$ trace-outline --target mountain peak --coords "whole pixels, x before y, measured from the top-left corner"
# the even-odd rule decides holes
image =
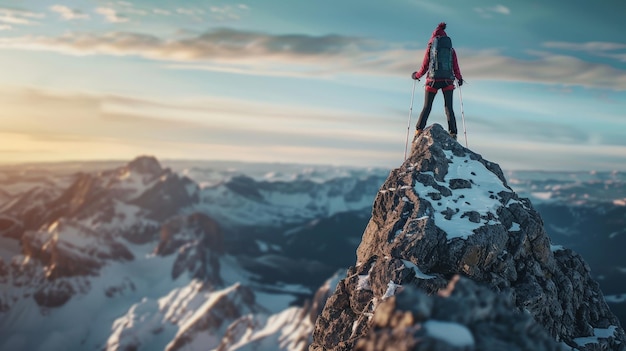
[[[504,185],[508,187],[505,177],[499,165],[484,159],[478,154],[469,149],[464,147],[450,136],[448,132],[444,130],[442,126],[438,124],[434,124],[424,130],[414,143],[410,155],[402,167],[412,168],[420,172],[432,172],[436,180],[442,181],[444,176],[448,173],[449,169],[455,167],[469,169],[468,163],[472,161],[478,162],[487,170],[495,175]],[[471,170],[469,174],[459,174],[467,178],[472,177]]]
[[[511,304],[517,312],[527,311],[551,337],[579,350],[588,350],[581,340],[596,340],[593,344],[604,349],[619,350],[626,338],[618,320],[609,309],[596,282],[590,276],[589,267],[580,256],[570,250],[553,251],[541,218],[528,199],[520,198],[508,185],[500,167],[456,142],[440,125],[434,124],[423,132],[414,143],[409,158],[398,168],[393,170],[380,189],[373,204],[372,215],[358,248],[356,265],[350,268],[317,320],[312,350],[344,350],[333,345],[355,346],[359,340],[370,332],[377,313],[377,307],[384,301],[408,288],[417,288],[429,294],[449,296],[455,285],[450,283],[454,276],[465,277],[496,292],[511,295]],[[447,319],[443,322],[459,323],[469,330],[480,330],[479,324],[490,323],[467,315],[472,313],[468,308],[466,316],[456,320]],[[484,335],[474,333],[477,349],[492,350]],[[415,331],[420,329],[418,324],[427,322],[428,316],[415,315]],[[513,333],[517,327],[504,321],[502,327]],[[523,346],[501,339],[513,350]],[[548,350],[556,349],[556,342],[541,349]],[[607,334],[607,339],[592,338]],[[421,337],[415,333],[415,341]]]
[[[133,160],[127,164],[127,169],[141,174],[160,174],[163,170],[158,160],[153,156],[142,155],[137,157]]]

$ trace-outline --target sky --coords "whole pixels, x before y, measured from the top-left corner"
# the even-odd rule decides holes
[[[0,123],[0,163],[79,160],[128,160],[147,153],[161,159],[216,160],[343,165],[365,167],[399,167],[403,160],[408,131],[412,135],[424,98],[424,82],[417,82],[410,111],[413,83],[411,73],[419,68],[429,37],[439,22],[447,22],[465,84],[455,91],[454,105],[461,142],[472,149],[507,170],[626,170],[626,29],[624,1],[536,0],[520,1],[401,0],[231,1],[222,0],[188,1],[139,0],[134,1],[0,0]],[[441,93],[436,97],[428,124],[437,123],[447,126]]]

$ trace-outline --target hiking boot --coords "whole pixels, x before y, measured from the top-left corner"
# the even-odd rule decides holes
[[[457,140],[457,134],[455,133],[450,133],[450,136],[455,140]]]

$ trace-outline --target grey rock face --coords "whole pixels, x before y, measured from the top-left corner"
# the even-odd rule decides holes
[[[351,268],[327,303],[317,322],[311,350],[351,350],[359,344],[362,350],[369,350],[363,340],[373,337],[380,304],[399,291],[400,287],[414,286],[429,294],[439,293],[448,286],[449,280],[459,274],[510,298],[510,307],[498,299],[484,300],[486,311],[510,308],[519,314],[526,313],[554,340],[580,350],[623,350],[626,337],[617,319],[610,311],[597,284],[590,276],[588,266],[580,256],[570,250],[552,250],[541,219],[528,199],[521,198],[508,186],[500,167],[465,148],[448,136],[440,125],[429,127],[414,143],[411,155],[400,168],[393,170],[381,188],[373,205],[372,216],[357,252],[356,266]],[[519,334],[519,318],[504,318],[497,323],[503,332]],[[503,349],[525,349],[524,337],[510,340]],[[469,321],[461,322],[478,341],[478,332]],[[457,305],[469,318],[474,312],[464,304]],[[411,326],[418,329],[427,318],[413,319]],[[446,348],[414,346],[421,350]],[[546,342],[543,347],[530,349],[554,349]],[[391,336],[400,331],[399,327],[394,327]]]
[[[163,256],[178,254],[172,269],[171,276],[175,281],[182,273],[187,272],[195,278],[211,282],[216,285],[223,284],[220,276],[219,257],[224,253],[222,232],[218,224],[207,216],[201,213],[195,213],[190,215],[172,218],[162,226],[160,242],[155,250],[156,254]]]
[[[127,166],[128,169],[139,173],[148,174],[152,174],[159,175],[163,170],[158,160],[153,156],[143,155],[145,156],[140,156],[131,161]]]
[[[61,219],[45,230],[26,232],[22,239],[22,246],[25,255],[36,259],[47,267],[46,272],[46,278],[52,280],[63,277],[90,275],[96,276],[100,268],[109,260],[122,261],[129,261],[134,259],[133,255],[125,245],[109,233],[100,234],[79,223]]]
[[[518,313],[513,305],[509,295],[496,293],[485,287],[479,285],[468,279],[455,276],[451,281],[450,286],[439,294],[428,295],[411,285],[396,296],[392,296],[379,305],[373,317],[371,331],[364,337],[358,340],[354,350],[363,351],[386,350],[440,350],[451,351],[480,350],[485,351],[560,350],[559,346],[550,335],[527,314]]]

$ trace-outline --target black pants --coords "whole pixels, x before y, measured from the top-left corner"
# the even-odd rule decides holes
[[[444,96],[445,112],[447,117],[448,125],[448,129],[449,133],[453,134],[457,134],[457,128],[455,116],[453,109],[453,90],[442,90]],[[425,127],[432,108],[432,104],[437,93],[437,91],[433,92],[426,90],[425,95],[425,99],[423,109],[419,117],[416,128],[422,131]],[[434,82],[433,88],[438,89],[443,87],[438,83],[444,83],[442,82]]]

